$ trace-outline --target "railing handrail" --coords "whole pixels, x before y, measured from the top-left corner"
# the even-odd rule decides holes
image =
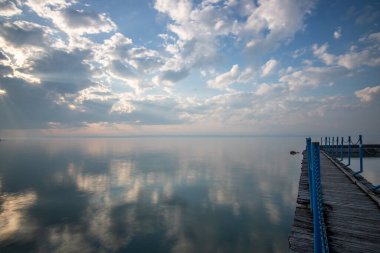
[[[306,138],[306,146],[308,166],[308,170],[310,201],[310,206],[313,216],[313,223],[314,245],[314,253],[328,253],[329,251],[325,225],[323,213],[323,205],[322,188],[320,174],[320,148],[318,142],[311,142],[311,138]]]
[[[351,142],[351,136],[348,136],[347,141],[344,141],[344,137],[341,137],[341,144],[340,150],[341,148],[341,154],[340,161],[343,161],[343,149],[344,143],[346,143],[348,148],[347,147],[347,151],[348,163],[343,166],[348,167],[351,165],[351,145],[359,145],[359,165],[360,163],[359,171],[357,171],[352,174],[354,177],[362,173],[363,173],[364,169],[363,162],[363,138],[361,134],[360,134],[356,143]],[[323,138],[321,136],[321,145],[324,151],[330,156],[334,159],[337,160],[338,155],[339,137],[336,138],[336,144],[334,144],[334,137],[332,137],[332,144],[330,141],[330,137],[325,137],[325,145],[322,145]],[[380,184],[371,188],[373,189],[371,190],[375,191],[380,188]]]

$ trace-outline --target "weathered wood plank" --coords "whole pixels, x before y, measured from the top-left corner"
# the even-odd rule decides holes
[[[324,213],[330,252],[380,252],[380,208],[378,195],[369,190],[372,185],[360,176],[356,178],[352,176],[352,170],[346,168],[334,160],[324,155],[321,155],[321,178],[324,203]],[[313,227],[311,211],[308,209],[309,201],[309,187],[308,182],[306,153],[303,151],[304,157],[302,162],[297,201],[298,205],[295,210],[294,221],[289,238],[289,247],[292,252],[312,252],[313,248]]]

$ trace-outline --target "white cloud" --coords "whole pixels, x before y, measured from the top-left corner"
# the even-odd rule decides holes
[[[26,4],[42,18],[50,19],[56,27],[67,33],[68,35],[75,36],[86,34],[94,34],[104,32],[110,32],[116,29],[116,25],[106,14],[93,12],[74,8],[73,4],[77,1],[73,0],[57,0],[49,1],[29,0]]]
[[[342,55],[340,55],[338,59],[337,64],[344,67],[348,69],[353,69],[364,65],[371,66],[376,66],[380,65],[380,55],[373,55],[373,53],[368,49],[367,49],[357,52],[350,52],[346,54]]]
[[[171,20],[167,26],[169,32],[175,35],[174,37],[167,34],[161,37],[164,41],[164,47],[171,55],[162,67],[160,71],[172,71],[180,73],[185,71],[189,71],[195,67],[203,67],[219,59],[222,46],[223,38],[229,36],[251,48],[255,48],[260,47],[269,49],[282,42],[290,41],[296,32],[304,28],[303,22],[306,16],[312,9],[314,5],[314,0],[301,1],[297,0],[280,0],[258,1],[257,6],[254,2],[246,0],[242,1],[230,1],[222,3],[221,1],[204,1],[197,3],[186,0],[177,1],[173,0],[156,0],[154,6],[157,11],[168,16]],[[182,78],[187,77],[183,74]],[[272,60],[271,64],[275,64]]]
[[[272,86],[269,85],[265,83],[261,84],[255,92],[255,95],[262,96],[260,95],[264,95],[268,93],[272,90]]]
[[[274,59],[271,59],[267,61],[261,68],[261,73],[262,71],[261,75],[262,77],[269,76],[267,75],[271,74],[278,64],[278,61]]]
[[[362,42],[367,42],[371,43],[375,42],[379,43],[380,41],[380,32],[376,32],[378,33],[371,33],[363,36],[359,38],[359,41]]]
[[[187,21],[190,17],[190,13],[192,9],[192,6],[191,1],[187,0],[157,0],[155,3],[154,7],[159,11],[166,14],[172,19],[178,22],[182,22]]]
[[[32,83],[40,83],[40,79],[38,77],[34,76],[29,73],[34,61],[43,55],[47,51],[45,48],[50,45],[56,43],[53,37],[54,32],[51,28],[34,23],[22,20],[19,20],[11,22],[8,21],[0,22],[0,47],[6,56],[6,60],[1,61],[3,65],[9,67],[12,71],[5,76],[12,78],[20,78]]]
[[[340,55],[334,55],[327,52],[328,46],[327,42],[324,44],[320,46],[315,44],[312,48],[315,56],[323,61],[327,65],[334,65],[343,67],[349,70],[355,69],[359,67],[366,66],[371,66],[371,67],[380,65],[380,56],[378,48],[376,45],[371,45],[364,48],[357,52],[357,47],[352,46],[348,52]]]
[[[371,102],[374,98],[376,96],[380,94],[380,85],[372,87],[367,87],[363,89],[356,91],[355,90],[355,95],[359,98],[361,102],[366,103],[367,103]]]
[[[336,31],[334,31],[333,35],[334,39],[338,39],[341,38],[342,34],[342,32],[341,27],[338,27]]]
[[[231,69],[227,72],[223,73],[215,77],[214,79],[207,81],[207,86],[211,88],[219,89],[223,90],[224,89],[228,89],[231,84],[238,83],[245,83],[249,81],[253,75],[254,74],[252,70],[250,68],[246,68],[244,71],[240,71],[239,66],[236,64],[231,67]]]
[[[203,2],[197,5],[193,6],[191,1],[181,0],[182,1],[170,0],[157,0],[155,3],[156,10],[169,16],[172,20],[167,26],[168,30],[176,36],[160,36],[164,39],[165,48],[171,55],[161,70],[164,71],[172,71],[182,73],[196,67],[202,66],[215,60],[219,47],[218,37],[228,35],[236,24],[226,8],[221,8],[218,4],[211,1]],[[186,77],[184,74],[182,77]]]
[[[136,93],[141,93],[144,89],[159,85],[159,82],[152,82],[153,75],[157,75],[161,67],[164,63],[164,59],[158,51],[139,46],[134,46],[132,39],[126,37],[120,33],[116,33],[109,39],[105,40],[103,44],[97,44],[92,48],[94,57],[94,61],[92,62],[94,70],[96,69],[97,75],[97,82],[106,81],[108,84],[113,85],[113,78],[118,80],[134,89]]]
[[[380,42],[380,32],[376,32],[378,33],[370,33],[372,34],[368,35],[368,39],[370,40],[374,40],[375,41]]]
[[[341,68],[335,66],[327,67],[321,67],[307,66],[298,70],[294,70],[281,76],[279,80],[282,83],[286,84],[290,91],[295,91],[307,87],[316,87],[320,85],[329,85],[334,78],[335,77],[340,75],[342,71]]]
[[[2,89],[0,89],[0,96],[5,96],[7,94],[6,90]]]
[[[126,94],[120,94],[120,97],[118,101],[112,105],[110,112],[113,113],[132,113],[134,110],[135,112],[136,107],[133,105],[132,100],[134,96],[133,95],[129,93],[124,93]]]
[[[227,87],[233,83],[234,83],[238,76],[239,70],[239,66],[234,64],[230,70],[230,71],[224,73],[219,75],[212,80],[209,80],[207,83],[208,87],[212,88],[223,89],[227,88]]]
[[[292,56],[294,58],[298,58],[306,53],[306,48],[299,48],[301,49],[297,49],[293,51]]]
[[[280,42],[292,39],[295,33],[303,28],[304,26],[303,22],[306,15],[310,13],[314,5],[314,1],[272,0],[262,1],[264,0],[259,0],[257,7],[253,9],[244,26],[244,36],[248,36],[253,33],[255,39],[250,41],[246,46],[260,46],[266,48],[272,47]]]
[[[104,85],[99,85],[95,86],[92,86],[82,90],[78,92],[74,100],[76,104],[82,104],[86,101],[92,100],[92,101],[96,100],[101,101],[106,101],[110,100],[115,99],[117,98],[115,94],[113,94],[110,88]]]
[[[20,3],[18,0],[14,1],[6,0],[0,0],[0,16],[10,17],[16,15],[18,15],[22,13],[22,10],[16,6],[21,4]]]
[[[327,53],[328,45],[328,43],[326,43],[318,47],[317,43],[312,46],[313,52],[313,54],[323,61],[325,64],[330,65],[334,64],[334,63],[336,60],[336,56],[335,56],[331,54]]]

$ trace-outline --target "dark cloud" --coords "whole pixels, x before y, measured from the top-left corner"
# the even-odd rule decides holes
[[[47,44],[46,28],[26,21],[17,21],[12,23],[10,22],[4,22],[0,21],[0,36],[10,43],[16,46],[23,46],[27,45],[43,47]]]
[[[13,72],[13,69],[12,68],[8,66],[0,65],[0,77],[3,76],[10,74],[14,73]]]
[[[37,85],[31,85],[23,80],[15,78],[1,78],[0,80],[2,87],[7,92],[6,96],[2,96],[0,100],[0,128],[35,128],[44,127],[48,121],[53,121],[60,117],[64,117],[65,112],[61,110],[59,106],[53,103],[53,101],[45,89]]]
[[[55,20],[57,26],[62,28],[68,32],[75,31],[81,33],[85,33],[89,34],[103,32],[109,32],[115,29],[116,26],[105,14],[101,14],[94,12],[82,10],[78,10],[71,8],[67,8],[62,11],[63,20],[59,20]],[[62,26],[61,21],[63,21],[65,26],[71,30],[68,30]]]
[[[136,76],[132,68],[132,67],[124,65],[121,61],[117,60],[113,60],[111,63],[110,70],[117,76],[125,78],[130,77],[136,77]]]
[[[9,58],[6,54],[1,51],[0,52],[0,60],[9,60]]]
[[[356,19],[355,20],[356,24],[362,25],[369,24],[373,23],[379,20],[380,16],[380,3],[373,1],[372,5],[368,5],[357,7],[358,6],[353,6],[348,9],[347,13],[350,18],[352,17]]]
[[[161,77],[164,80],[172,81],[173,82],[177,82],[185,78],[189,75],[189,70],[187,69],[181,69],[177,71],[171,70],[164,71]]]
[[[31,73],[41,79],[46,89],[56,91],[60,93],[74,93],[91,85],[90,76],[90,70],[88,65],[83,62],[90,55],[90,51],[76,50],[72,52],[68,52],[57,50],[52,51],[48,52],[41,58],[36,60],[33,64]]]
[[[163,64],[163,61],[158,52],[151,50],[149,50],[143,47],[138,47],[140,48],[133,48],[129,51],[129,55],[133,64],[139,71],[146,72],[154,70]]]
[[[102,21],[101,17],[98,13],[94,12],[85,11],[77,10],[72,8],[68,8],[63,11],[63,14],[66,19],[65,19],[68,26],[74,28],[80,26],[84,27],[88,26],[92,26]]]
[[[181,112],[179,103],[171,98],[156,100],[140,100],[131,101],[135,107],[134,111],[130,113],[110,113],[113,104],[117,102],[115,98],[103,101],[99,100],[86,100],[80,106],[80,110],[70,110],[66,103],[57,103],[60,94],[55,91],[46,89],[46,84],[37,85],[28,83],[24,79],[10,78],[0,78],[1,89],[6,90],[6,95],[0,98],[0,129],[28,129],[49,128],[49,122],[54,122],[67,127],[78,127],[85,123],[107,122],[112,123],[146,124],[151,125],[174,124],[179,124],[184,123],[180,116]]]
[[[22,12],[22,10],[18,8],[14,2],[15,1],[8,0],[4,0],[6,1],[0,1],[0,16],[4,16],[9,17],[14,15],[21,14]]]

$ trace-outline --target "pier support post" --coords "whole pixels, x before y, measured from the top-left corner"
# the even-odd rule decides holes
[[[360,164],[360,170],[357,172],[352,175],[355,176],[363,172],[363,150],[362,139],[362,135],[359,135],[359,148]]]
[[[351,165],[351,136],[349,136],[348,139],[348,163],[345,165],[346,167]]]

